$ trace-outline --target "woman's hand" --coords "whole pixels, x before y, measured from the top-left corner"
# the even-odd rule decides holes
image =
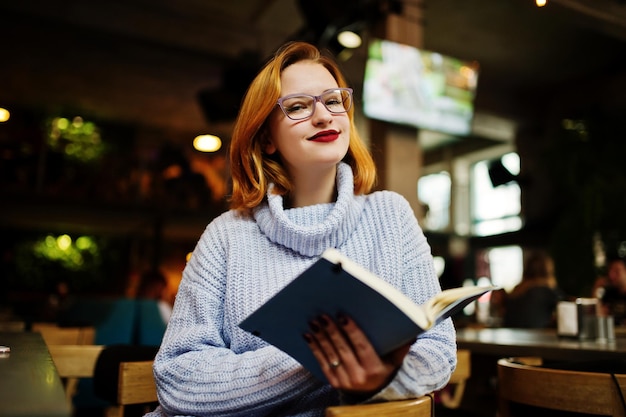
[[[313,353],[332,387],[356,395],[374,394],[388,384],[399,368],[410,347],[411,343],[397,349],[384,357],[378,355],[365,335],[352,319],[346,316],[339,316],[335,322],[329,315],[323,315],[310,323],[311,332],[304,335]]]

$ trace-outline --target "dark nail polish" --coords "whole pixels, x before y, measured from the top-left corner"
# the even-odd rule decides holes
[[[323,316],[319,316],[317,320],[319,321],[324,328],[328,327],[330,323],[327,317]]]
[[[316,333],[320,331],[320,327],[318,326],[316,322],[312,321],[310,323],[309,321],[309,326],[314,333]]]
[[[307,343],[309,343],[309,344],[313,342],[312,336],[310,334],[306,333],[302,334],[302,336]]]
[[[340,312],[337,316],[337,320],[340,325],[343,326],[347,325],[348,323],[348,318],[345,314],[341,313]]]

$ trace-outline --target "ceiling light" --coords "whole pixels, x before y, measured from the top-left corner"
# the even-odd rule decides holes
[[[5,109],[0,107],[0,123],[8,121],[10,117],[10,113],[9,111]]]
[[[547,4],[547,0],[536,0],[536,4],[538,7],[542,7],[546,5]]]
[[[205,135],[200,135],[195,138],[193,142],[194,149],[203,152],[215,152],[221,148],[222,142],[220,138],[214,135],[207,134]]]
[[[362,41],[361,37],[357,33],[350,31],[345,30],[339,33],[337,37],[338,42],[344,47],[352,49],[357,48],[361,45]]]

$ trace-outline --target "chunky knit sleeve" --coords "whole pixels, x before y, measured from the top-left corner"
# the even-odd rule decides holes
[[[388,258],[394,257],[396,251],[400,254],[395,261],[401,264],[400,280],[394,285],[400,286],[403,292],[417,303],[421,304],[441,290],[440,284],[434,268],[431,250],[408,202],[400,195],[390,192],[384,192],[377,196],[383,200],[380,208],[389,214],[385,219],[386,247],[389,251]],[[448,319],[419,336],[411,348],[394,380],[384,389],[370,400],[393,400],[420,396],[442,388],[448,381],[456,365],[456,335],[452,320]]]
[[[154,371],[161,407],[151,415],[156,416],[264,416],[284,408],[288,409],[293,402],[299,401],[321,385],[310,377],[296,362],[274,347],[260,344],[259,339],[236,332],[236,323],[230,323],[228,286],[226,282],[227,257],[225,253],[231,244],[230,234],[240,235],[242,223],[222,224],[221,218],[207,227],[184,271],[173,312],[159,352],[155,358]],[[231,340],[235,333],[239,338],[248,336],[247,345]],[[253,299],[262,297],[251,288],[244,296]]]

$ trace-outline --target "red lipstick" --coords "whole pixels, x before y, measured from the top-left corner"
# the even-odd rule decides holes
[[[331,142],[336,140],[339,136],[339,132],[338,132],[334,130],[326,130],[328,131],[323,131],[318,133],[309,139],[310,141],[323,142]]]

